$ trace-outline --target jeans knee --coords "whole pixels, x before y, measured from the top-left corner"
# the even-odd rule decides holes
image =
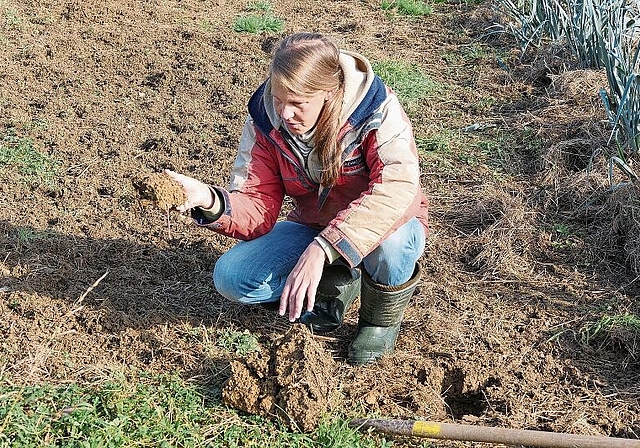
[[[237,287],[233,286],[238,284],[233,278],[229,278],[229,270],[223,268],[223,264],[218,261],[214,267],[212,274],[212,278],[216,291],[229,301],[237,303],[242,303],[242,297]]]
[[[402,284],[408,280],[412,275],[417,261],[425,249],[425,236],[423,227],[417,219],[413,218],[385,240],[363,260],[364,267],[374,281],[381,284],[395,286]]]
[[[212,275],[214,286],[218,293],[231,302],[246,305],[253,305],[274,300],[274,293],[270,284],[256,278],[249,273],[235,265],[227,265],[226,261],[221,257],[214,267]]]

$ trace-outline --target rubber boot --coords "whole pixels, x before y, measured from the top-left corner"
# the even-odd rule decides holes
[[[340,264],[325,266],[317,291],[314,307],[311,312],[306,312],[300,317],[299,321],[309,326],[314,333],[325,333],[339,328],[342,324],[345,315],[354,301],[360,295],[360,271]]]
[[[383,355],[393,351],[397,338],[405,309],[416,288],[421,276],[421,270],[417,263],[414,272],[410,280],[401,285],[395,286],[389,286],[375,283],[365,271],[363,273],[361,303],[359,315],[358,332],[348,350],[348,361],[353,364],[362,365],[374,362]]]

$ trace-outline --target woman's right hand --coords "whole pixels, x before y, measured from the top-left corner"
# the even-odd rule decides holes
[[[215,198],[211,190],[208,185],[194,178],[180,174],[165,168],[164,172],[175,181],[181,185],[187,200],[188,201],[176,208],[181,212],[185,212],[192,208],[197,207],[208,209],[213,207]]]
[[[314,306],[316,293],[322,274],[326,256],[324,250],[317,241],[312,241],[302,254],[287,279],[280,298],[279,315],[284,316],[288,309],[289,322],[295,322],[303,312],[306,303],[306,311],[312,311]]]

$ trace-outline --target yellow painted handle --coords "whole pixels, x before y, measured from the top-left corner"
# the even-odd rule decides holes
[[[412,435],[419,436],[428,437],[432,437],[437,438],[441,433],[441,425],[436,423],[429,422],[423,421],[417,421],[413,424],[412,431]]]

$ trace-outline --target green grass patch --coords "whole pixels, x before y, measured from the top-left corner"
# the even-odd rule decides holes
[[[392,446],[385,439],[361,433],[348,427],[347,420],[326,416],[312,434],[301,434],[288,431],[276,422],[261,417],[239,413],[220,404],[218,388],[209,388],[186,381],[176,374],[154,375],[138,371],[125,374],[120,373],[103,382],[89,386],[75,384],[15,386],[0,379],[0,419],[2,426],[0,433],[0,448],[79,447],[191,447],[287,447],[336,448],[341,447],[368,448]]]
[[[381,3],[381,9],[387,11],[396,10],[399,14],[414,17],[420,17],[432,14],[433,10],[432,6],[421,0],[383,0]]]
[[[5,18],[5,22],[9,28],[10,27],[18,28],[22,25],[23,21],[23,20],[15,10],[11,9],[5,9],[4,14]]]
[[[40,230],[29,227],[25,227],[15,226],[7,235],[7,242],[9,243],[18,250],[28,250],[35,246],[47,241],[51,238],[51,232],[47,229]]]
[[[461,151],[462,144],[459,133],[446,129],[436,129],[425,135],[416,135],[415,139],[417,148],[420,158],[422,170],[428,172],[435,170],[446,174],[457,173],[458,171],[455,165],[456,156],[457,152]]]
[[[93,388],[83,388],[74,384],[56,387],[44,385],[19,387],[4,385],[0,388],[0,419],[3,423],[0,444],[6,447],[80,446],[85,447],[156,446],[203,446],[205,439],[203,428],[211,417],[204,405],[204,397],[195,387],[186,383],[176,376],[169,376],[154,378],[142,376],[131,382],[122,377],[111,380]]]
[[[582,238],[579,229],[575,229],[566,223],[558,222],[551,225],[550,229],[551,245],[554,249],[562,251],[567,250],[574,250],[581,242]]]
[[[17,241],[19,245],[25,245],[29,243],[33,240],[37,238],[38,236],[37,232],[33,229],[28,227],[16,227],[16,233]]]
[[[428,153],[449,154],[451,153],[452,135],[450,132],[443,132],[424,137],[416,137],[416,143],[419,153],[426,156]]]
[[[423,99],[430,97],[441,97],[446,89],[446,86],[433,80],[428,76],[415,64],[393,60],[377,61],[372,64],[375,73],[379,75],[387,85],[395,91],[404,106],[411,106]]]
[[[632,313],[627,312],[619,314],[606,314],[602,316],[596,321],[589,322],[581,327],[580,331],[581,341],[586,344],[588,344],[595,340],[600,340],[606,343],[614,335],[620,339],[620,335],[628,335],[629,339],[635,341],[640,334],[640,317]]]
[[[462,48],[462,54],[466,61],[471,62],[480,60],[489,57],[493,56],[489,49],[485,46],[478,43],[473,43]]]
[[[465,63],[465,60],[463,56],[460,52],[456,51],[454,52],[446,51],[442,53],[441,52],[440,56],[448,66],[459,66]]]
[[[235,20],[234,27],[234,31],[238,32],[251,33],[255,34],[263,32],[270,32],[277,33],[282,31],[284,26],[282,19],[269,15],[264,15],[260,16],[256,15],[245,15]]]
[[[472,104],[471,108],[474,112],[479,114],[489,112],[498,102],[497,98],[489,95],[481,98]]]
[[[566,237],[571,235],[572,233],[571,228],[567,225],[563,223],[557,223],[552,226],[552,231],[556,234],[560,236]]]
[[[259,350],[258,340],[257,337],[252,334],[247,330],[240,332],[229,330],[223,330],[219,333],[218,338],[217,345],[227,351],[235,353],[239,355],[245,355],[251,352]]]
[[[251,13],[240,16],[236,19],[233,27],[234,31],[244,33],[250,33],[255,34],[264,32],[269,33],[278,33],[283,31],[284,27],[284,23],[283,19],[276,17],[272,14],[272,7],[270,3],[266,1],[257,1],[250,4],[247,9]]]
[[[21,137],[17,135],[13,129],[8,129],[0,141],[0,167],[5,167],[14,169],[25,178],[28,182],[37,184],[42,183],[47,184],[51,184],[57,173],[60,165],[60,162],[37,149],[33,140],[27,137]]]
[[[473,146],[485,159],[488,165],[501,170],[506,173],[523,172],[533,172],[538,169],[541,162],[541,157],[542,142],[532,129],[525,127],[515,132],[504,132],[498,128],[488,127],[480,134],[474,138]]]

